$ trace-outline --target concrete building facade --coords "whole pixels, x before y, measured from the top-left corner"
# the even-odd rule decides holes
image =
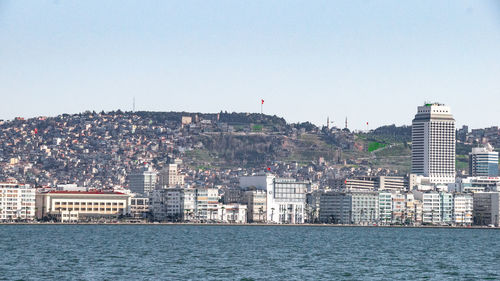
[[[378,192],[370,191],[328,191],[321,196],[320,211],[320,221],[329,223],[350,224],[374,224],[380,222],[379,196]]]
[[[429,178],[430,183],[440,184],[455,183],[455,153],[456,147],[455,140],[456,136],[455,129],[455,121],[452,115],[449,107],[436,103],[418,106],[418,110],[412,122],[412,156],[411,161],[412,165],[411,174],[422,175]]]
[[[266,190],[251,190],[245,192],[245,201],[247,205],[247,218],[249,222],[257,222],[261,223],[266,222],[267,200]]]
[[[474,220],[474,224],[479,225],[489,225],[500,226],[499,220],[500,218],[500,192],[477,192],[473,194],[473,204]]]

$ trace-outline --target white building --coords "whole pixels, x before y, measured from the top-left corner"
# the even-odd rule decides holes
[[[499,177],[499,167],[498,163],[499,159],[499,153],[494,151],[492,145],[488,144],[484,147],[478,147],[472,148],[472,151],[469,155],[469,175],[473,177],[479,176],[490,177]]]
[[[437,224],[441,223],[441,197],[439,192],[433,191],[429,191],[423,192],[414,190],[413,193],[415,199],[422,202],[422,223],[429,224]]]
[[[294,179],[283,179],[277,178],[273,175],[260,175],[258,176],[252,176],[240,177],[240,187],[245,188],[254,187],[258,189],[265,190],[267,194],[267,202],[266,218],[268,222],[278,223],[282,224],[287,223],[295,224],[304,223],[305,217],[306,193],[309,182],[299,182]]]
[[[412,174],[421,175],[429,178],[430,183],[440,184],[455,183],[455,121],[452,115],[449,107],[436,103],[418,106],[418,110],[412,122]]]
[[[379,209],[379,219],[381,224],[389,224],[392,222],[393,210],[393,194],[389,191],[379,191],[378,194],[379,203],[378,201]]]
[[[166,188],[180,186],[184,185],[184,175],[180,174],[178,170],[178,165],[176,164],[169,164],[161,170],[158,175],[158,186],[161,188]]]
[[[35,216],[36,190],[29,185],[13,183],[0,183],[0,221],[27,220],[34,220]]]
[[[214,188],[196,188],[196,203],[195,218],[199,221],[212,221],[217,220],[217,216],[219,207],[219,201],[220,197],[219,194],[218,189]]]
[[[166,190],[166,197],[167,195],[166,204],[166,214],[167,218],[177,221],[180,220],[189,220],[193,218],[193,213],[195,209],[195,189],[179,188],[170,188]]]
[[[129,175],[129,189],[133,192],[139,194],[149,194],[155,187],[157,180],[157,172],[150,167],[146,167],[141,170],[135,172]]]
[[[247,206],[243,204],[220,204],[217,210],[217,220],[220,221],[228,223],[237,223],[241,224],[243,223],[247,223]]]
[[[456,193],[458,194],[454,194],[454,202],[453,215],[454,223],[458,225],[471,225],[473,222],[473,196],[470,194],[460,194]]]

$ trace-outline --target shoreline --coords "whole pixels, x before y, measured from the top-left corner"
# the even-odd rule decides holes
[[[423,228],[456,229],[500,229],[500,227],[476,226],[440,226],[428,225],[412,226],[390,225],[356,225],[334,224],[268,224],[262,223],[242,224],[220,223],[165,223],[167,222],[159,223],[143,223],[145,222],[137,223],[122,222],[114,223],[88,223],[84,222],[76,223],[63,223],[57,222],[51,223],[43,222],[29,223],[25,222],[5,223],[1,222],[0,226],[7,225],[126,225],[149,226],[215,226],[225,226],[232,227],[237,226],[260,227],[339,227],[382,228]]]

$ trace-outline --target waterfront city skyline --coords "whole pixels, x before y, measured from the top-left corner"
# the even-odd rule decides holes
[[[496,81],[500,73],[498,46],[500,42],[500,5],[493,1],[472,2],[466,1],[421,2],[413,3],[358,1],[346,3],[322,2],[254,2],[250,3],[204,2],[171,3],[155,2],[72,2],[50,1],[34,3],[21,1],[1,1],[0,6],[0,90],[3,103],[0,119],[11,119],[15,117],[53,116],[64,113],[76,113],[88,110],[131,110],[134,96],[137,110],[207,112],[260,112],[260,100],[265,99],[264,113],[284,117],[289,122],[309,121],[322,126],[328,116],[341,128],[347,115],[350,128],[365,130],[368,121],[371,129],[385,124],[410,125],[416,105],[428,101],[442,102],[453,108],[458,127],[466,123],[472,128],[499,125],[496,106],[499,101],[500,87]]]

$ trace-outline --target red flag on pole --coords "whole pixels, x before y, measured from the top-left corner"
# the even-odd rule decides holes
[[[264,100],[262,98],[261,100],[261,104],[264,104]]]

